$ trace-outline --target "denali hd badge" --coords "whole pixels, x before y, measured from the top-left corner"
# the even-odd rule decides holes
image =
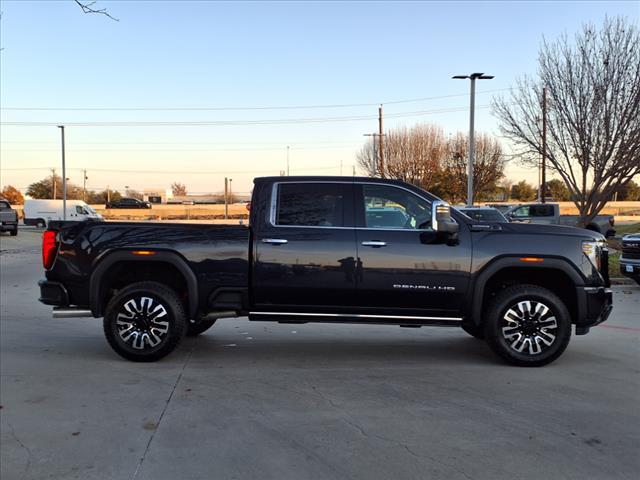
[[[456,288],[452,286],[435,286],[425,285],[403,284],[394,284],[392,288],[403,289],[428,290],[429,291],[454,291]]]

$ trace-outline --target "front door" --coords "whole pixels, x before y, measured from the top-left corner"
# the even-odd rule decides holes
[[[459,316],[468,287],[471,258],[470,235],[465,225],[460,225],[459,240],[458,244],[449,244],[431,228],[431,202],[407,189],[397,186],[364,183],[355,186],[356,204],[358,272],[358,302],[371,313],[382,313],[392,315]]]
[[[356,272],[356,253],[353,208],[353,182],[289,182],[283,181],[273,185],[270,211],[260,227],[256,228],[254,274],[252,282],[254,307],[263,311],[304,312],[341,312],[350,311],[349,307],[355,304]]]

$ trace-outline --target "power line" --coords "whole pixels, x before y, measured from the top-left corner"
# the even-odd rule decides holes
[[[389,101],[365,103],[339,104],[305,105],[281,106],[237,106],[215,107],[171,107],[167,106],[157,107],[0,107],[0,110],[13,111],[239,111],[262,110],[288,110],[311,109],[321,109],[344,108],[377,106],[381,103],[386,104],[418,103],[425,101],[468,96],[468,94],[454,94]],[[503,91],[511,90],[511,88],[480,91],[476,94],[493,93]]]
[[[379,118],[377,115],[363,115],[361,116],[326,117],[285,119],[253,120],[240,120],[234,121],[230,120],[210,121],[175,121],[153,122],[138,121],[102,122],[65,122],[65,126],[85,126],[89,127],[96,126],[105,127],[116,126],[127,127],[146,126],[150,127],[159,126],[237,126],[260,125],[302,124],[307,123],[330,123],[360,121],[366,121]],[[399,113],[386,115],[386,118],[402,118],[442,113],[448,113],[462,111],[466,111],[469,107],[450,107],[433,110],[427,110]],[[57,126],[58,122],[2,122],[0,125],[7,126]],[[483,105],[475,108],[487,108],[491,105]]]

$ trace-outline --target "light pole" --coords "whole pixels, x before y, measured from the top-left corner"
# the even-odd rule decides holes
[[[65,151],[65,143],[64,126],[58,126],[61,130],[61,139],[62,161],[62,171],[63,193],[63,220],[67,221],[66,220],[67,187],[66,174]],[[55,175],[54,177],[54,183],[55,181]],[[54,196],[55,199],[55,193]]]
[[[475,111],[475,83],[476,79],[493,79],[495,76],[487,75],[483,73],[473,73],[469,75],[458,75],[451,77],[454,79],[468,79],[471,81],[470,92],[470,121],[469,144],[469,155],[467,171],[468,178],[467,187],[467,206],[473,206],[473,173],[475,157],[474,121]]]
[[[286,171],[288,176],[290,175],[289,162],[289,156],[290,148],[288,145],[286,148],[287,156],[286,154],[286,159],[287,165],[286,163],[287,168]]]

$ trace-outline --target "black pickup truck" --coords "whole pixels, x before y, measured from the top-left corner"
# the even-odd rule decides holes
[[[54,317],[102,317],[106,339],[118,354],[133,361],[152,361],[164,357],[179,344],[184,335],[205,332],[218,318],[248,316],[250,320],[289,323],[328,322],[391,324],[403,327],[456,326],[485,341],[500,356],[514,365],[539,366],[557,359],[567,347],[573,328],[578,336],[607,319],[612,308],[605,239],[601,234],[571,227],[483,222],[471,219],[422,189],[396,180],[349,177],[257,177],[250,206],[250,226],[86,221],[82,222],[51,222],[43,237],[43,260],[47,278],[40,282],[41,302],[54,306]]]

